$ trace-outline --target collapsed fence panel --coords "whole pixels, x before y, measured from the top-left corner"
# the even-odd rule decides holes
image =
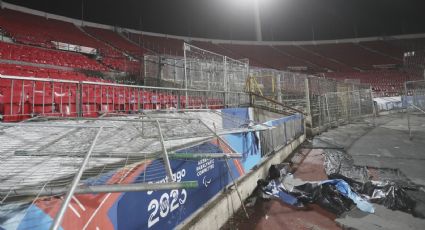
[[[261,163],[261,156],[256,132],[267,132],[272,125],[281,136],[273,139],[275,151],[303,132],[302,116],[292,116],[286,119],[272,120],[268,126],[253,121],[248,108],[234,108],[217,111],[186,111],[166,113],[148,112],[144,114],[97,118],[57,118],[47,117],[42,121],[11,124],[1,129],[0,140],[4,144],[0,146],[0,178],[2,182],[0,186],[0,227],[7,229],[33,229],[39,227],[47,228],[52,225],[52,220],[56,218],[63,228],[91,229],[97,226],[114,229],[144,228],[155,227],[162,229],[171,229],[197,210],[232,182],[229,173],[236,179],[241,177],[255,165]],[[63,195],[69,191],[71,183],[75,193],[70,192],[64,203]],[[110,220],[119,220],[119,225],[113,226],[107,225]],[[222,141],[217,135],[232,142]],[[161,221],[152,222],[152,216]],[[64,212],[57,212],[61,206]],[[156,211],[160,204],[163,208]]]

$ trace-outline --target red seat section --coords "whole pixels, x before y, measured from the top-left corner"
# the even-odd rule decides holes
[[[105,29],[90,27],[84,27],[84,30],[90,34],[98,38],[103,41],[108,43],[113,46],[133,56],[134,57],[142,58],[146,50],[127,40],[114,31]]]
[[[358,70],[366,70],[373,69],[374,64],[375,65],[400,64],[400,61],[395,59],[362,47],[357,44],[353,43],[342,43],[338,44],[332,44],[310,45],[303,47],[319,55],[324,58],[327,58],[341,64],[347,65]]]
[[[416,76],[396,70],[382,70],[380,71],[352,72],[338,72],[326,73],[325,76],[331,78],[338,80],[354,79],[358,79],[362,83],[370,84],[374,92],[375,96],[380,97],[394,96],[398,96],[402,94],[404,90],[404,81],[417,80],[418,76]]]
[[[15,44],[0,42],[0,58],[2,59],[13,60],[32,63],[53,65],[67,67],[100,71],[105,71],[108,69],[96,61],[82,54],[71,52],[60,51],[48,49],[25,45]]]
[[[127,54],[134,58],[131,58],[122,54],[118,56],[112,56],[107,54],[103,54],[102,62],[113,69],[126,72],[137,73],[141,72],[141,63],[136,59],[141,59],[145,53],[144,49],[139,47],[131,42],[127,40],[118,34],[111,30],[89,27],[84,27],[84,30],[93,36],[99,39],[113,47]]]
[[[183,46],[184,40],[175,38],[167,37],[154,36],[142,34],[128,33],[124,35],[137,44],[148,50],[150,50],[160,54],[164,54],[176,56],[183,56]]]
[[[52,19],[48,19],[44,17],[24,13],[7,9],[2,9],[0,16],[0,24],[3,30],[4,30],[17,42],[51,48],[53,48],[52,41],[57,41],[77,45],[85,46],[99,49],[104,53],[113,53],[113,50],[105,44],[91,37],[86,34],[74,24],[68,22]]]

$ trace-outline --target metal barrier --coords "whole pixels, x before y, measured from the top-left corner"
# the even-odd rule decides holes
[[[421,114],[425,114],[425,80],[422,80],[418,81],[411,81],[405,82],[405,95],[402,100],[403,101],[403,105],[406,109],[407,117],[407,122],[409,133],[409,137],[412,138],[413,136],[412,131],[411,116],[418,113]]]
[[[222,55],[185,43],[184,46],[184,87],[190,89],[195,89],[214,90],[231,92],[234,91],[243,91],[249,72],[249,64],[247,59],[241,60],[236,60],[226,56]]]
[[[0,112],[3,116],[3,121],[20,121],[37,115],[50,116],[73,117],[95,117],[103,113],[119,112],[130,113],[142,110],[181,109],[217,109],[231,107],[247,106],[249,103],[249,97],[247,93],[241,92],[231,92],[172,88],[126,85],[98,82],[58,80],[52,79],[35,78],[8,76],[1,75],[0,77],[3,94],[0,98],[1,107]]]
[[[374,115],[374,111],[373,100],[371,90],[355,90],[357,91],[335,92],[329,92],[322,95],[318,95],[316,104],[317,108],[312,111],[314,111],[312,123],[312,127],[317,127],[320,129],[324,126],[337,126],[344,123],[349,123],[355,120],[364,116],[370,115]]]
[[[250,70],[251,77],[247,83],[246,90],[263,96],[278,101],[276,102],[284,103],[289,106],[302,110],[306,110],[307,103],[307,99],[306,88],[305,82],[308,77],[308,75],[298,73],[294,73],[269,69],[259,68],[255,68]]]
[[[270,121],[265,123],[266,125],[273,126],[273,129],[260,133],[261,147],[261,152],[262,156],[266,156],[266,155],[275,153],[292,141],[304,133],[304,118],[302,114],[295,114],[290,116],[289,116],[275,120]]]
[[[184,88],[185,84],[184,83],[185,78],[184,73],[184,60],[182,57],[162,56],[144,55],[144,86],[166,87],[179,88]]]

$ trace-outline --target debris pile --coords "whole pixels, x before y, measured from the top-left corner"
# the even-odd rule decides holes
[[[360,210],[367,213],[374,213],[375,209],[373,203],[381,204],[390,209],[394,210],[398,210],[410,213],[414,216],[424,218],[423,212],[416,211],[417,201],[410,196],[410,192],[423,192],[420,187],[405,181],[393,181],[389,180],[381,181],[371,181],[366,167],[362,167],[354,166],[352,158],[347,154],[341,151],[326,151],[324,166],[329,180],[317,181],[304,181],[295,177],[291,172],[291,167],[289,163],[284,163],[270,166],[268,178],[258,180],[256,189],[247,201],[247,206],[253,206],[258,198],[263,199],[278,199],[285,203],[298,208],[314,203],[335,214],[340,215],[356,207]],[[418,204],[420,206],[424,204]]]

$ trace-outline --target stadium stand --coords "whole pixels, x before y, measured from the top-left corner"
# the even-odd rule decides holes
[[[108,43],[113,46],[120,50],[121,50],[134,57],[141,58],[143,57],[143,55],[146,51],[146,50],[127,40],[123,37],[111,30],[103,29],[99,28],[89,27],[85,26],[83,29],[90,34],[107,43]]]
[[[69,44],[89,47],[97,49],[98,53],[96,53],[102,57],[100,60],[107,66],[114,70],[134,72],[139,72],[139,68],[140,64],[136,64],[131,62],[127,62],[128,58],[122,54],[122,52],[101,41],[97,40],[90,36],[73,24],[66,22],[53,19],[48,19],[38,16],[23,13],[2,8],[0,18],[0,23],[3,30],[18,43],[39,46],[47,48],[55,48],[53,41],[63,42]],[[100,68],[99,71],[106,71],[106,68]],[[122,46],[122,43],[118,43],[118,46]],[[118,42],[115,38],[114,42]],[[93,69],[89,67],[88,69]]]
[[[14,44],[0,42],[0,58],[2,59],[13,60],[32,63],[45,64],[68,67],[98,71],[107,71],[107,68],[96,61],[82,54],[71,52],[60,51],[42,48],[35,47],[26,45]]]
[[[402,48],[396,46],[391,44],[387,41],[381,41],[375,41],[361,42],[358,44],[369,49],[373,51],[378,52],[385,55],[397,60],[401,61],[404,52]]]
[[[303,46],[307,49],[319,54],[324,57],[347,65],[358,70],[364,70],[373,69],[373,66],[376,65],[399,64],[400,62],[394,59],[366,49],[361,47],[354,43],[341,43],[339,44],[331,44],[313,45]]]
[[[137,34],[129,32],[128,33],[127,31],[126,36],[136,44],[140,44],[143,48],[156,52],[156,53],[177,56],[183,56],[183,45],[184,41],[180,39],[165,37],[154,36],[142,34]]]
[[[90,77],[81,72],[56,69],[48,68],[44,68],[26,65],[8,64],[0,63],[0,74],[5,75],[42,78],[60,79],[67,80],[83,81],[106,82],[111,82],[95,77]],[[4,87],[6,85],[0,85]]]
[[[410,74],[401,71],[395,70],[374,70],[376,71],[356,72],[333,72],[325,73],[324,76],[329,78],[333,78],[337,80],[343,81],[347,79],[359,79],[361,83],[371,84],[374,92],[375,96],[382,97],[395,96],[399,96],[404,89],[404,82],[411,80],[418,80]]]
[[[102,72],[116,71],[142,74],[142,59],[145,54],[159,54],[177,56],[183,56],[183,39],[134,33],[123,30],[123,35],[111,30],[85,26],[81,28],[72,23],[29,14],[7,9],[0,9],[0,31],[12,39],[14,43],[0,42],[0,74],[19,76],[25,76],[83,81],[105,81],[99,78],[89,77],[77,69]],[[421,38],[396,39],[354,42],[348,42],[306,45],[302,44],[276,45],[254,44],[234,44],[234,43],[191,40],[191,44],[210,51],[236,59],[248,58],[250,66],[272,68],[280,70],[293,70],[302,71],[339,80],[356,79],[363,83],[371,84],[376,95],[381,96],[398,96],[403,87],[403,82],[407,80],[414,80],[415,77],[399,68],[403,62],[404,53],[418,47],[425,47],[425,39]],[[143,98],[143,108],[160,108],[165,107],[176,100],[175,96],[147,93]],[[97,50],[97,54],[87,55],[76,52],[62,51],[57,50],[53,41],[57,41],[75,45],[91,47]],[[120,109],[130,112],[130,106],[123,107],[132,96],[120,94],[115,96],[117,101],[125,97],[123,104],[118,103]],[[7,94],[10,81],[2,81],[0,103],[6,101]],[[102,111],[101,107],[92,108],[88,106],[85,111],[91,116],[98,111]],[[98,89],[92,89],[96,94],[103,95]],[[10,110],[0,106],[1,111]],[[23,90],[17,89],[15,93],[21,93]],[[61,111],[60,107],[53,111]]]
[[[301,62],[297,60],[279,52],[280,51],[270,46],[260,45],[244,45],[224,44],[221,45],[226,49],[231,50],[235,53],[239,54],[241,56],[246,57],[250,59],[250,63],[260,65],[257,67],[266,67],[278,69],[280,70],[287,69],[288,66],[306,66],[306,62]]]

